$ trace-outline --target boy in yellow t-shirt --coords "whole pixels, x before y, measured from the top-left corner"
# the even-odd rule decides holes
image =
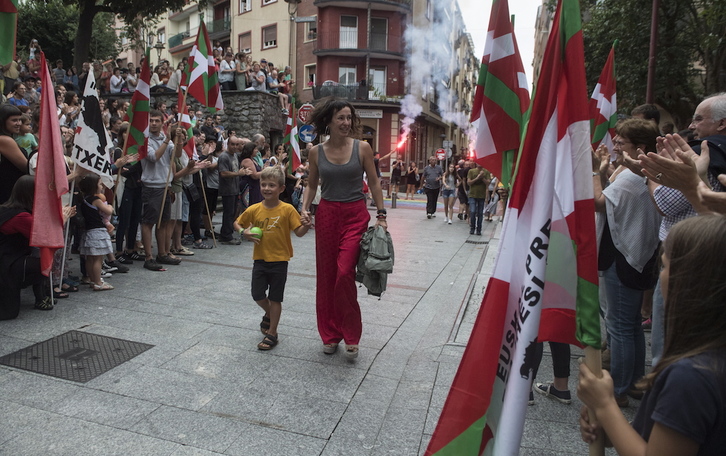
[[[287,275],[288,261],[293,255],[290,232],[293,231],[300,238],[310,229],[310,224],[302,226],[299,214],[292,205],[280,201],[279,196],[284,190],[285,176],[281,168],[275,166],[263,169],[260,178],[260,189],[264,200],[249,207],[238,217],[233,226],[246,239],[255,243],[253,254],[254,264],[252,274],[251,295],[256,302],[265,312],[260,327],[264,337],[257,347],[261,350],[270,350],[278,344],[277,329],[281,314],[284,291]],[[254,234],[252,227],[261,229],[262,234]]]

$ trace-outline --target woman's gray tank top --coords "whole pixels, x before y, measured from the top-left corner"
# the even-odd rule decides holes
[[[340,165],[329,162],[326,157],[323,148],[323,144],[319,144],[318,163],[318,170],[321,181],[321,197],[327,201],[342,202],[351,202],[360,200],[364,198],[363,189],[363,169],[359,154],[359,140],[354,140],[353,148],[351,156],[348,162]]]

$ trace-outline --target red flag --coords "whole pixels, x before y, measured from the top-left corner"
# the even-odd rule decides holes
[[[190,53],[189,60],[189,74],[187,93],[192,96],[213,112],[224,108],[223,101],[221,94],[221,87],[218,80],[218,74],[213,56],[212,49],[210,41],[205,24],[201,22],[198,33],[197,40]]]
[[[41,84],[42,88],[40,114],[39,145],[35,181],[35,191],[33,213],[33,222],[29,245],[40,248],[42,273],[47,276],[52,266],[55,251],[64,246],[62,207],[61,196],[69,191],[66,170],[67,170],[62,139],[57,114],[57,107],[55,97],[52,90],[53,86],[44,53],[41,53]]]
[[[183,93],[180,86],[178,93],[178,98],[177,111],[179,116],[178,120],[187,133],[187,140],[183,148],[189,158],[192,159],[196,149],[193,136],[191,121],[187,105],[184,99]]]
[[[497,261],[466,349],[426,454],[440,456],[519,455],[528,398],[532,383],[532,351],[538,342],[549,341],[600,346],[597,262],[590,146],[582,32],[578,0],[560,0],[546,48],[505,220]]]
[[[602,143],[608,146],[609,151],[613,148],[613,139],[616,134],[615,130],[615,126],[617,122],[617,105],[614,54],[617,40],[611,49],[609,55],[598,82],[594,90],[590,101],[589,108],[591,123],[591,142],[594,150]]]
[[[132,97],[125,119],[130,122],[126,145],[126,154],[131,155],[138,153],[140,160],[147,156],[147,151],[149,132],[150,89],[150,77],[149,58],[150,48],[147,48],[142,66],[141,74],[138,83],[137,88]]]
[[[525,124],[525,114],[530,102],[525,73],[509,13],[507,0],[495,0],[492,5],[488,34],[476,89],[471,118],[471,123],[479,125],[475,147],[476,161],[500,179],[505,186],[509,185],[520,144],[520,137]]]

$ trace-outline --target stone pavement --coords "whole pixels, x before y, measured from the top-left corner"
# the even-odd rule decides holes
[[[416,455],[424,453],[464,350],[497,251],[500,223],[486,223],[484,236],[469,236],[465,221],[446,226],[441,209],[437,217],[427,221],[421,195],[414,201],[398,201],[397,209],[389,209],[389,224],[396,248],[396,262],[387,293],[379,300],[358,288],[364,328],[359,359],[349,363],[342,354],[324,355],[317,332],[314,308],[315,282],[314,232],[293,240],[295,255],[290,264],[278,346],[268,353],[257,350],[261,311],[250,298],[251,243],[202,251],[166,272],[149,272],[137,261],[128,274],[116,274],[108,280],[117,289],[99,294],[85,288],[60,301],[52,312],[32,310],[32,294],[27,293],[19,319],[0,323],[0,357],[74,329],[154,345],[151,349],[88,382],[77,383],[0,365],[0,455],[299,455],[303,456]],[[587,455],[577,429],[578,400],[567,406],[536,395],[536,405],[529,408],[521,455]],[[551,361],[546,350],[539,381],[551,379]],[[573,375],[569,385],[574,394],[577,350],[573,349]],[[70,268],[77,274],[78,257],[73,254]]]

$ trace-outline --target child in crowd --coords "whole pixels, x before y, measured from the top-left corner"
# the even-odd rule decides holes
[[[580,427],[583,441],[594,442],[597,429],[601,427],[619,455],[722,455],[726,446],[726,290],[723,280],[726,275],[726,217],[721,215],[706,215],[687,219],[675,225],[670,231],[664,243],[660,281],[666,312],[666,335],[663,355],[653,369],[637,386],[646,391],[631,426],[620,411],[613,392],[613,380],[606,370],[599,379],[582,363],[577,397],[593,412],[595,421],[590,421],[586,408],[581,411]]]
[[[234,228],[246,239],[255,243],[253,254],[254,264],[252,274],[251,295],[256,302],[265,312],[260,327],[264,337],[257,347],[261,350],[270,350],[278,344],[278,334],[277,329],[281,314],[284,291],[287,276],[288,262],[293,254],[290,232],[293,231],[299,238],[308,232],[309,227],[301,224],[299,212],[291,205],[280,201],[280,195],[285,189],[285,173],[278,167],[267,167],[261,172],[260,185],[263,201],[247,208],[234,223]],[[257,234],[252,231],[253,227],[261,229],[263,234]]]
[[[111,290],[115,288],[101,279],[103,256],[114,252],[110,236],[103,220],[104,215],[110,216],[113,211],[112,207],[101,200],[97,194],[103,193],[103,186],[98,175],[91,173],[84,176],[79,183],[79,188],[85,198],[80,206],[85,223],[85,229],[81,244],[80,253],[86,257],[86,272],[91,282],[91,288],[95,291]]]
[[[32,122],[31,115],[26,113],[21,116],[22,123],[20,129],[20,134],[14,139],[18,145],[24,152],[27,158],[37,148],[39,143],[36,137],[32,132]]]

